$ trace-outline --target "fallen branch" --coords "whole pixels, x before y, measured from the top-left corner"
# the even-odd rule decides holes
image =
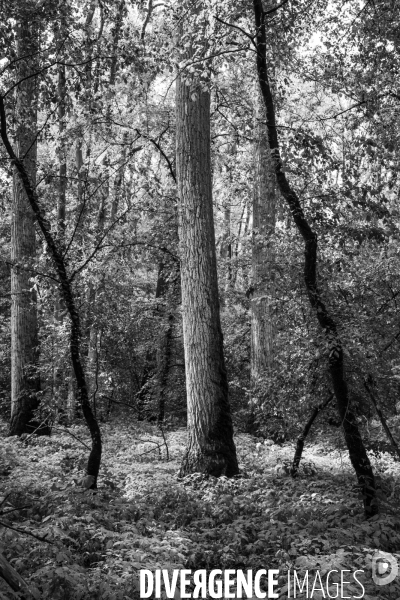
[[[48,427],[50,427],[48,424],[48,417],[46,416],[44,420],[35,428],[29,436],[24,439],[25,444],[27,444],[34,434],[44,426],[47,424]]]
[[[47,543],[53,545],[53,542],[49,540],[44,537],[38,536],[27,530],[23,529],[16,528],[2,521],[0,521],[0,525],[16,532],[19,533],[31,536],[39,541]]]
[[[142,456],[156,450],[158,450],[161,459],[162,455],[161,452],[161,448],[165,445],[166,449],[167,459],[168,462],[169,460],[169,452],[167,444],[163,430],[160,428],[162,433],[163,439],[164,440],[161,444],[153,440],[144,440],[140,438],[136,439],[142,443],[151,443],[155,444],[155,447],[148,450],[138,455],[138,457]]]
[[[70,435],[79,442],[83,445],[90,451],[90,447],[84,442],[79,438],[67,429],[65,427],[65,429],[61,427],[53,426],[52,429],[66,433]]]
[[[19,511],[25,509],[31,508],[33,506],[31,505],[23,505],[25,506],[17,507],[16,507],[5,512],[0,512],[0,517],[5,516],[13,512]]]
[[[7,561],[1,553],[0,556],[0,575],[14,591],[22,593],[24,599],[27,597],[32,598],[34,597],[27,584],[23,578],[19,574]]]
[[[328,399],[323,403],[315,407],[313,412],[297,441],[296,449],[290,473],[292,477],[297,476],[300,462],[301,460],[305,440],[310,430],[313,423],[320,412],[330,403],[334,396],[332,392]]]

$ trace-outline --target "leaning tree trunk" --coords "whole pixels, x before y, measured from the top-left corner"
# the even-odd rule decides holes
[[[32,264],[35,254],[35,231],[34,218],[22,183],[17,172],[14,171],[11,226],[11,257],[12,261],[11,280],[11,412],[10,435],[19,435],[30,430],[28,424],[39,404],[38,343],[36,295],[30,281],[31,273],[27,267]],[[38,23],[34,13],[34,6],[26,3],[17,26],[17,53],[18,57],[16,78],[19,82],[17,89],[16,120],[16,151],[34,187],[36,182],[36,171],[37,149],[36,143],[37,127],[37,78],[30,75],[38,70]]]
[[[179,75],[177,82],[176,99],[176,148],[181,261],[182,301],[188,416],[188,443],[181,467],[181,475],[197,472],[210,474],[232,476],[238,473],[238,467],[228,395],[228,387],[223,350],[223,340],[220,321],[211,179],[210,134],[210,94],[198,79],[199,73],[189,82]],[[194,2],[188,10],[194,10]]]
[[[253,391],[256,397],[260,392],[260,387],[271,374],[273,366],[273,350],[274,332],[272,303],[275,295],[274,272],[274,245],[276,194],[276,179],[274,165],[269,151],[265,118],[265,111],[260,93],[256,93],[256,120],[255,176],[253,200],[252,280],[251,292],[251,380]]]
[[[16,155],[8,137],[4,98],[0,95],[0,131],[4,147],[15,168],[37,223],[46,242],[48,250],[53,262],[60,283],[61,293],[70,317],[71,324],[70,347],[71,357],[77,385],[78,399],[82,407],[82,411],[92,438],[92,446],[88,461],[87,476],[84,481],[84,486],[92,489],[97,487],[97,479],[101,460],[102,446],[100,429],[91,409],[89,401],[86,380],[82,362],[81,341],[81,331],[79,314],[77,310],[71,279],[67,273],[62,249],[54,238],[47,220],[40,206],[36,191],[33,186],[23,161]]]
[[[336,324],[323,301],[317,282],[317,236],[308,223],[296,192],[290,185],[283,170],[282,161],[280,157],[278,137],[275,116],[275,109],[267,72],[266,39],[265,14],[261,0],[253,0],[256,30],[257,64],[258,79],[266,110],[268,133],[268,138],[271,154],[275,162],[275,169],[278,185],[281,193],[288,205],[297,228],[304,241],[305,253],[304,278],[310,304],[315,311],[319,323],[324,332],[329,349],[329,368],[338,409],[351,462],[355,471],[363,496],[365,513],[367,518],[371,517],[378,512],[374,474],[353,413],[350,407],[348,388],[345,375],[343,349],[342,343],[337,330]]]
[[[290,472],[291,476],[295,478],[298,473],[299,467],[302,456],[305,441],[310,431],[312,425],[319,414],[331,401],[333,397],[332,393],[325,402],[318,405],[314,409],[302,432],[297,440],[296,448]]]

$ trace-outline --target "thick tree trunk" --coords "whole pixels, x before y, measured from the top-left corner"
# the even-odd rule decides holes
[[[261,386],[272,372],[274,353],[273,349],[274,337],[273,314],[272,304],[275,296],[274,267],[274,244],[276,197],[276,179],[274,165],[269,151],[265,107],[259,93],[256,93],[256,137],[255,160],[255,175],[253,203],[252,283],[251,306],[251,382],[255,398],[259,395]]]
[[[20,435],[29,429],[27,425],[39,404],[38,345],[36,295],[30,282],[31,272],[25,267],[32,264],[36,250],[34,218],[22,183],[17,172],[14,172],[11,226],[11,256],[12,262],[11,283],[11,412],[10,435]],[[17,27],[17,78],[20,82],[17,88],[17,97],[16,116],[17,120],[16,137],[16,151],[22,162],[34,187],[36,180],[36,166],[37,148],[36,144],[37,126],[37,78],[28,76],[37,71],[38,41],[38,24],[34,12],[34,5],[24,7],[23,14]]]
[[[370,462],[353,413],[350,407],[348,389],[344,369],[343,346],[336,325],[323,301],[317,283],[316,269],[317,265],[317,237],[306,219],[297,194],[290,185],[283,170],[280,154],[273,99],[269,82],[267,68],[265,14],[263,9],[262,0],[253,0],[256,29],[257,63],[258,79],[267,114],[268,138],[271,154],[274,160],[277,182],[281,193],[288,205],[297,228],[304,241],[305,248],[304,278],[310,304],[315,311],[319,323],[324,332],[329,349],[329,368],[338,409],[350,458],[363,494],[365,514],[367,519],[378,513],[374,475]]]
[[[210,94],[196,81],[189,84],[178,77],[176,95],[176,146],[180,236],[183,325],[188,411],[188,445],[181,467],[181,475],[197,472],[210,474],[232,476],[238,473],[238,467],[228,395],[228,387],[223,350],[223,341],[220,321],[211,179],[210,136]]]

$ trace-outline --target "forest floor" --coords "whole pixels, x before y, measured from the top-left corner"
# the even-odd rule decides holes
[[[81,424],[55,433],[49,438],[33,436],[26,441],[6,437],[6,423],[0,424],[0,551],[28,583],[35,598],[58,600],[122,600],[139,598],[138,571],[142,569],[264,569],[279,569],[279,598],[289,598],[287,569],[296,570],[300,580],[308,570],[310,585],[308,594],[297,591],[297,598],[354,597],[400,599],[400,575],[390,585],[378,586],[372,581],[371,561],[376,550],[390,552],[400,560],[400,466],[387,454],[372,458],[380,489],[381,515],[368,521],[364,519],[361,499],[353,472],[339,436],[312,441],[305,449],[299,477],[294,480],[285,471],[294,451],[294,444],[264,444],[252,436],[241,434],[236,437],[241,475],[235,479],[204,477],[197,474],[179,480],[177,475],[187,436],[183,430],[165,432],[166,444],[156,426],[125,422],[103,425],[104,451],[98,492],[85,490],[78,485],[83,476],[88,453],[89,437]],[[0,579],[0,598],[19,598]],[[339,573],[331,577],[329,591],[326,586],[326,574],[335,568]],[[343,593],[335,584],[346,569]],[[365,571],[356,576],[366,591],[351,575],[358,569]],[[323,586],[316,579],[318,570]]]

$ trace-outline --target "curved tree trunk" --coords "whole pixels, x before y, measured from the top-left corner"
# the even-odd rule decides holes
[[[338,409],[350,458],[363,494],[365,514],[368,519],[378,512],[375,484],[373,471],[353,413],[350,407],[348,389],[345,376],[343,350],[342,343],[337,330],[336,324],[324,303],[317,282],[316,270],[317,264],[317,237],[306,219],[297,194],[290,185],[283,170],[280,156],[274,105],[267,71],[265,13],[263,9],[262,0],[253,0],[256,29],[257,63],[258,79],[266,110],[268,133],[268,138],[271,154],[275,162],[275,170],[279,189],[288,205],[297,228],[304,241],[305,249],[304,278],[310,304],[315,311],[319,323],[325,334],[326,340],[329,346],[329,368]]]
[[[238,466],[233,438],[233,429],[228,398],[228,387],[223,350],[223,340],[220,322],[211,178],[210,135],[210,93],[195,79],[190,83],[178,77],[176,95],[176,117],[177,121],[176,146],[180,236],[183,324],[188,412],[188,445],[181,467],[181,475],[197,472],[210,474],[232,476],[238,473]],[[189,9],[194,14],[194,2]]]
[[[60,282],[61,293],[70,317],[71,324],[70,347],[72,363],[76,379],[78,400],[81,405],[83,414],[92,438],[92,448],[89,456],[87,470],[87,477],[85,481],[85,487],[96,488],[101,459],[102,446],[100,429],[91,409],[89,401],[86,380],[82,362],[81,343],[81,331],[79,314],[77,310],[71,281],[67,273],[62,250],[51,233],[50,226],[41,209],[36,192],[31,182],[27,171],[22,160],[16,155],[7,135],[7,125],[4,99],[0,95],[0,130],[3,143],[7,153],[16,169],[18,176],[26,194],[31,209],[45,240]]]
[[[313,423],[319,414],[331,401],[333,397],[332,393],[325,402],[318,405],[314,409],[302,432],[297,440],[296,449],[291,468],[290,473],[293,478],[297,475],[304,447],[304,443],[309,433]]]
[[[30,282],[31,272],[25,267],[31,264],[36,252],[34,216],[30,208],[24,187],[16,171],[13,180],[13,190],[11,228],[11,256],[12,262],[11,283],[11,412],[10,435],[19,435],[30,430],[28,424],[39,404],[38,344],[36,295]],[[16,153],[21,160],[34,187],[36,183],[36,171],[37,149],[36,143],[37,127],[37,78],[28,76],[37,71],[38,41],[38,18],[34,10],[34,4],[27,4],[20,10],[21,14],[17,29],[17,78],[20,82],[17,88],[16,116],[17,120],[16,137]]]

